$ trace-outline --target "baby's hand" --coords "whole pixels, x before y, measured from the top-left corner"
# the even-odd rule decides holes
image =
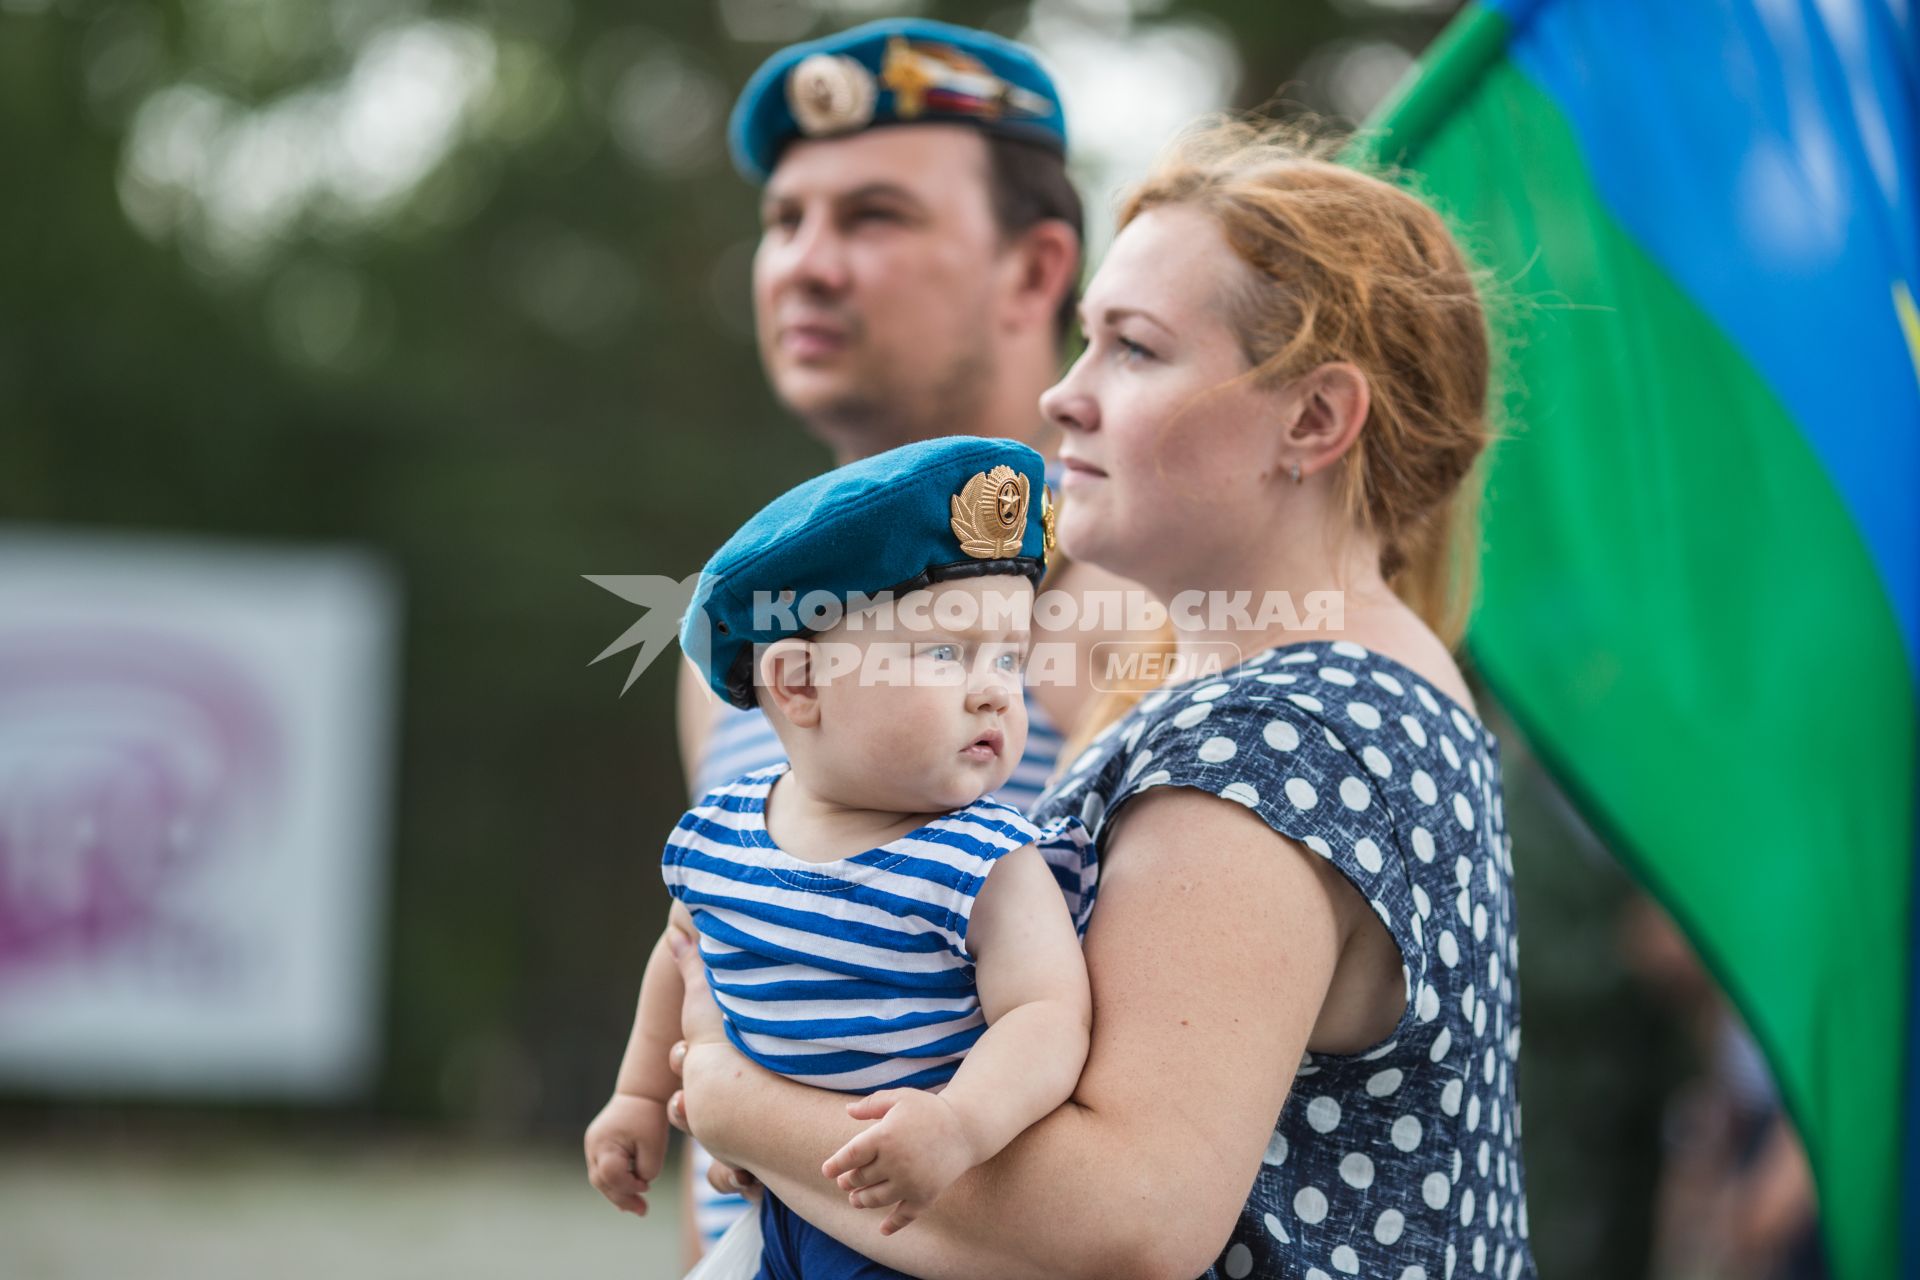
[[[892,1210],[879,1229],[887,1236],[910,1223],[964,1172],[976,1164],[971,1137],[959,1112],[939,1095],[916,1089],[884,1090],[847,1104],[851,1117],[876,1121],[826,1161],[822,1172],[849,1193],[849,1203],[858,1208],[892,1206]]]
[[[645,1194],[663,1166],[668,1124],[664,1105],[649,1099],[616,1093],[591,1123],[586,1132],[584,1146],[590,1182],[620,1210],[644,1217],[647,1211]]]

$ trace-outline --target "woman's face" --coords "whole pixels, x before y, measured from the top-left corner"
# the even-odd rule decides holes
[[[1041,398],[1042,412],[1064,430],[1061,456],[1065,465],[1058,533],[1064,551],[1149,586],[1190,581],[1222,551],[1245,543],[1272,504],[1273,480],[1284,469],[1279,397],[1240,377],[1250,367],[1228,319],[1230,298],[1252,278],[1210,216],[1189,206],[1156,206],[1122,229],[1085,294],[1080,312],[1089,345],[1064,378]]]

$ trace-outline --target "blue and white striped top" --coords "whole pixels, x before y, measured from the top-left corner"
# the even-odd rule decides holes
[[[703,796],[743,774],[754,773],[785,762],[784,749],[761,709],[744,710],[724,705],[718,711],[694,772],[694,795]],[[1037,800],[1056,764],[1064,739],[1035,701],[1028,699],[1029,731],[1025,750],[1009,779],[995,794],[997,798],[1025,810]],[[705,1175],[712,1158],[698,1142],[689,1139],[687,1146],[694,1166],[692,1184],[696,1221],[704,1247],[711,1247],[737,1217],[750,1207],[743,1197],[714,1190]],[[1075,922],[1083,933],[1091,905],[1095,867],[1090,852],[1077,874],[1066,857],[1056,856],[1051,846],[1042,846],[1074,910]]]
[[[795,858],[775,846],[764,823],[766,797],[789,766],[782,763],[718,788],[685,814],[667,842],[662,871],[670,893],[688,907],[699,929],[701,953],[731,1041],[753,1061],[802,1083],[856,1094],[894,1087],[924,1088],[947,1082],[985,1027],[966,941],[972,907],[995,861],[1028,844],[1054,843],[1077,865],[1091,866],[1091,846],[1076,818],[1042,831],[1005,803],[985,797],[875,849],[823,864]]]

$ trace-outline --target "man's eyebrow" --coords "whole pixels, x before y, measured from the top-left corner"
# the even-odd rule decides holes
[[[850,203],[865,199],[894,199],[924,208],[924,201],[910,189],[894,182],[881,180],[863,184],[848,191],[837,194],[835,198],[837,203]]]
[[[885,180],[875,180],[844,191],[832,193],[831,198],[835,204],[842,205],[869,200],[889,200],[907,204],[920,211],[926,210],[926,202],[912,190],[898,183]],[[770,188],[763,193],[761,207],[763,212],[803,203],[804,193],[777,190]]]

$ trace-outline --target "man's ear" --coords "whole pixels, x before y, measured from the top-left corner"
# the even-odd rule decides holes
[[[1306,477],[1335,464],[1348,450],[1366,422],[1370,408],[1370,386],[1364,373],[1350,362],[1338,361],[1320,365],[1295,381],[1284,396],[1287,407],[1284,445],[1287,461],[1298,460]]]
[[[812,728],[819,722],[819,703],[817,687],[813,683],[812,647],[799,637],[790,637],[768,645],[760,654],[756,670],[759,700],[763,708],[776,709],[790,723],[799,728]]]
[[[1010,323],[1017,327],[1035,324],[1052,329],[1062,300],[1078,279],[1081,263],[1081,242],[1071,225],[1062,219],[1042,219],[1019,234],[1010,251],[1011,269],[1015,271],[1008,315]]]

